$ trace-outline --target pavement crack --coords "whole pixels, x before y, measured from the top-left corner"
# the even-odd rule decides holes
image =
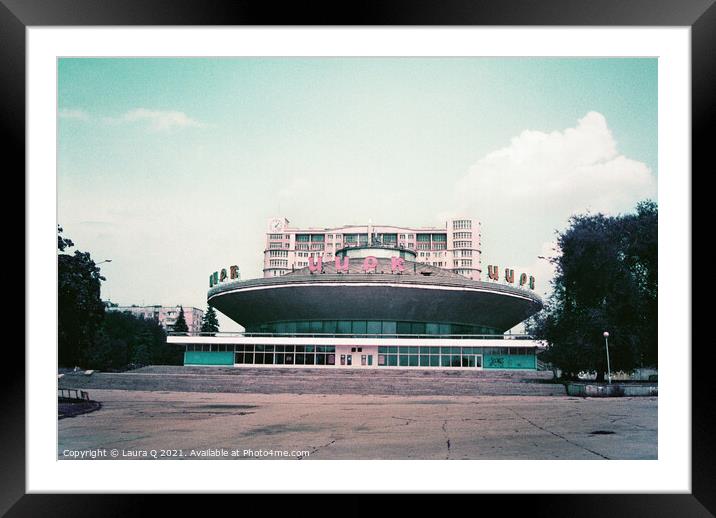
[[[312,450],[309,454],[309,456],[314,454],[320,450],[321,449],[329,446],[335,443],[336,441],[335,439],[323,445],[317,447]],[[305,457],[301,456],[297,456],[297,460],[301,460]]]
[[[582,445],[570,440],[563,436],[557,433],[545,428],[538,425],[529,419],[523,416],[513,409],[508,407],[508,409],[512,412],[518,417],[522,419],[531,425],[539,429],[563,440],[569,443],[604,459],[610,460],[610,458],[600,453],[590,449]]]
[[[442,425],[442,429],[445,435],[446,441],[447,450],[446,459],[450,459],[451,447],[451,441],[448,434],[447,429],[447,425],[448,419],[444,420]]]

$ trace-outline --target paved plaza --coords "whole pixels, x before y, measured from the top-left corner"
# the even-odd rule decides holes
[[[58,458],[76,458],[84,452],[116,452],[117,458],[135,458],[152,451],[185,459],[215,457],[247,459],[295,458],[304,460],[321,459],[657,459],[657,398],[576,398],[564,396],[467,396],[364,394],[271,394],[228,392],[195,392],[95,389],[89,395],[103,405],[98,411],[59,421]]]

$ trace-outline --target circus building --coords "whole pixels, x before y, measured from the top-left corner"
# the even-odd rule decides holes
[[[534,293],[534,279],[526,274],[490,265],[488,280],[475,279],[479,261],[471,271],[459,272],[420,260],[417,250],[374,239],[368,226],[368,239],[333,249],[329,260],[322,254],[307,257],[306,266],[294,267],[279,275],[241,281],[236,266],[211,275],[207,298],[209,304],[244,328],[245,332],[233,333],[169,335],[168,342],[185,346],[184,365],[345,368],[410,369],[536,369],[536,342],[527,336],[507,332],[542,308],[541,298]]]

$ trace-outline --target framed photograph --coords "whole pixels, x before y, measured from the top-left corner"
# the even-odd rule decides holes
[[[76,502],[88,516],[111,504],[108,496],[88,501],[83,493],[130,493],[110,500],[119,513],[130,512],[139,493],[536,493],[528,508],[561,498],[586,516],[604,514],[597,501],[632,516],[712,513],[714,480],[707,364],[691,337],[691,170],[704,153],[713,95],[715,9],[710,2],[662,3],[645,8],[613,1],[577,6],[572,2],[467,4],[456,0],[434,6],[393,3],[359,7],[350,19],[329,8],[274,12],[258,6],[122,2],[121,8],[86,2],[6,2],[2,12],[4,132],[26,172],[26,370],[7,382],[6,399],[9,415],[2,465],[10,468],[0,508],[10,516],[62,513],[59,502]]]

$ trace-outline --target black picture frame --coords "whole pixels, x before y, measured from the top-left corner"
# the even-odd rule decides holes
[[[371,25],[590,26],[687,26],[691,28],[692,114],[692,168],[706,169],[706,151],[712,147],[710,140],[716,94],[716,9],[713,0],[509,0],[498,1],[442,0],[363,1],[348,4],[337,2],[296,2],[278,6],[268,2],[175,0],[0,0],[0,55],[2,75],[0,94],[3,141],[6,145],[6,164],[13,163],[18,170],[25,168],[25,29],[30,26],[199,25]],[[565,516],[684,516],[712,516],[716,509],[714,403],[709,378],[708,347],[692,347],[692,490],[691,494],[665,495],[543,495],[511,496],[512,502],[534,515]],[[25,493],[25,363],[23,351],[6,343],[6,353],[15,354],[15,358],[4,357],[15,367],[3,375],[3,416],[0,428],[0,512],[10,516],[120,516],[137,513],[138,507],[146,508],[146,495],[29,495]],[[672,346],[683,352],[690,344],[691,329],[684,330],[685,343]],[[173,504],[189,511],[186,500],[173,495]],[[400,505],[405,512],[421,502]],[[703,346],[711,346],[707,337]]]

